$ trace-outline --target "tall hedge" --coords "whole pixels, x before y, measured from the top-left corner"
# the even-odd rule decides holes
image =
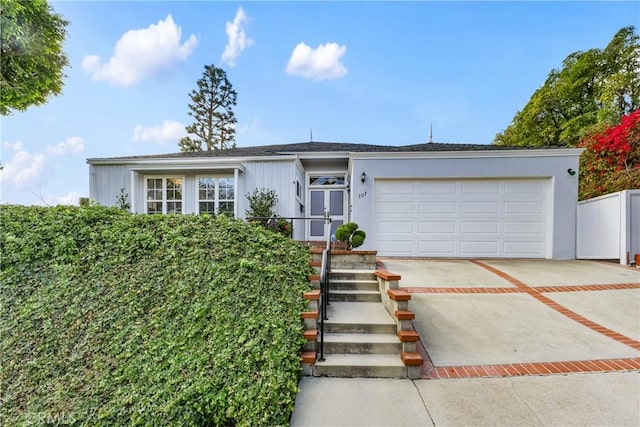
[[[260,425],[287,424],[294,403],[300,371],[298,356],[303,340],[299,315],[303,306],[302,293],[308,289],[309,253],[295,242],[257,226],[223,217],[134,215],[117,209],[98,207],[57,207],[53,208],[2,206],[0,210],[1,290],[1,418],[4,425],[68,424],[73,425]]]

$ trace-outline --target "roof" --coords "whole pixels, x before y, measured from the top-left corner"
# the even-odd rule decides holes
[[[349,153],[400,152],[441,152],[452,151],[456,152],[471,151],[518,150],[561,148],[567,147],[551,147],[547,146],[539,147],[507,146],[487,144],[432,143],[426,143],[400,146],[378,145],[354,143],[324,142],[305,142],[299,143],[243,147],[219,150],[187,152],[119,157],[97,159],[88,159],[88,161],[97,160],[126,160],[149,159],[173,159],[206,158],[258,157],[263,156],[273,156],[304,153],[317,153],[340,152]]]

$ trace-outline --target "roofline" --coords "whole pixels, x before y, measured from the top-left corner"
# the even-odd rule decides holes
[[[149,158],[141,157],[107,158],[89,158],[85,160],[89,165],[98,164],[102,165],[109,164],[146,165],[155,165],[172,164],[179,165],[186,164],[191,165],[196,164],[200,166],[206,166],[207,164],[218,165],[221,163],[230,165],[253,161],[262,161],[266,159],[273,161],[289,161],[297,159],[299,156],[291,155],[279,155],[277,156],[260,156],[238,157],[206,157],[202,158],[198,157],[157,157]]]
[[[503,158],[516,157],[548,157],[579,156],[586,148],[541,148],[529,149],[518,148],[514,149],[488,150],[470,150],[460,151],[456,150],[438,151],[380,151],[360,152],[338,151],[312,152],[283,152],[283,154],[266,156],[224,157],[153,157],[89,158],[85,161],[91,165],[123,164],[130,165],[155,165],[172,164],[179,166],[184,164],[204,166],[208,165],[233,164],[254,161],[289,161],[303,159],[327,159],[339,157],[353,159],[378,159],[382,158],[405,159],[434,158],[458,158],[499,157]]]
[[[457,151],[442,151],[388,152],[358,152],[350,153],[350,158],[362,160],[367,159],[378,159],[382,158],[405,159],[436,158],[476,158],[480,157],[484,158],[497,157],[505,158],[514,157],[551,157],[578,156],[586,149],[582,148],[535,149],[530,150],[520,148],[512,150],[479,150]]]

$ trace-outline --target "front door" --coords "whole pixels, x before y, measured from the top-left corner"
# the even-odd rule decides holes
[[[344,175],[324,175],[320,176],[311,176],[309,182],[309,196],[310,206],[309,217],[318,219],[309,220],[308,235],[308,240],[326,240],[327,238],[324,216],[326,211],[332,219],[330,231],[333,234],[338,226],[342,225],[345,221],[346,193],[346,187],[344,183]]]

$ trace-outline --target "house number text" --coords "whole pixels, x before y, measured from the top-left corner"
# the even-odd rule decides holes
[[[367,192],[362,192],[364,193],[359,193],[358,196],[359,199],[364,198],[367,196]]]

